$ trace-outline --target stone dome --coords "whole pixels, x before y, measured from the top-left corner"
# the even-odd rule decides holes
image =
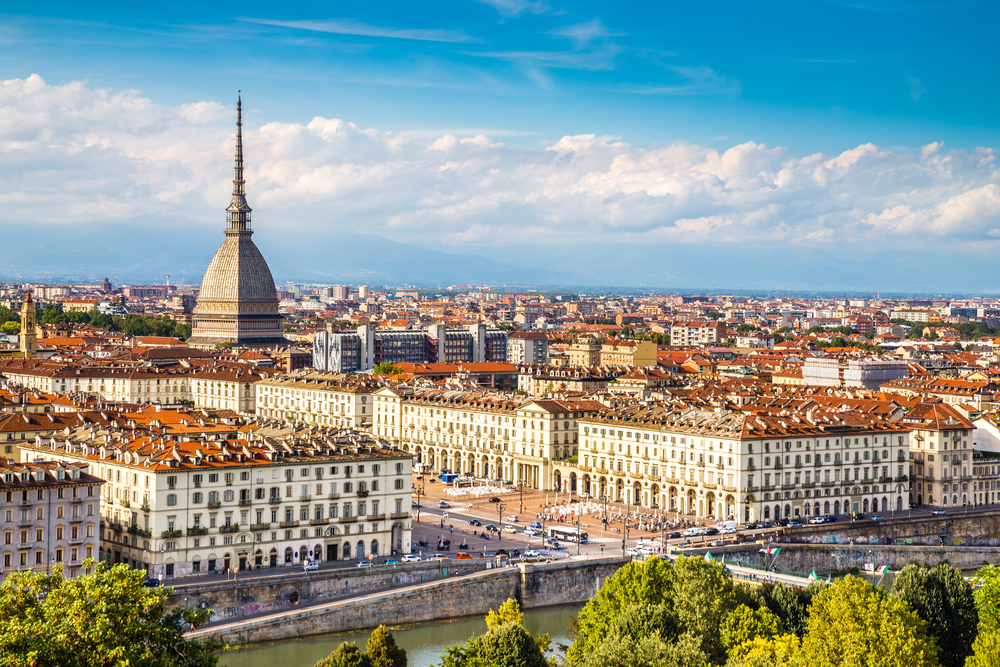
[[[209,264],[203,278],[198,298],[198,302],[227,302],[231,303],[248,302],[263,302],[274,303],[276,299],[276,291],[271,272],[263,256],[248,234],[227,235],[227,237]]]

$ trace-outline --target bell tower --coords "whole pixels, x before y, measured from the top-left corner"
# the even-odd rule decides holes
[[[21,357],[26,358],[35,358],[37,349],[36,316],[36,309],[29,291],[22,307],[20,315],[21,319],[21,331],[19,337]]]

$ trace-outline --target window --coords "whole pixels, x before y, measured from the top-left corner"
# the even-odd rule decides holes
[[[177,495],[175,494],[168,494],[167,497],[167,505],[170,506],[176,506],[177,502]]]
[[[219,479],[219,475],[216,473],[210,473],[209,476],[209,483],[217,483]]]
[[[396,479],[395,482],[395,488],[396,490],[400,490],[404,488],[404,483],[402,479]]]
[[[192,496],[192,502],[195,504],[199,504],[204,501],[203,500],[203,493],[199,492],[195,492]]]

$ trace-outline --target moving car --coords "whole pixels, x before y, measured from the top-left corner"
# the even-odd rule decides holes
[[[524,552],[524,558],[536,558],[541,557],[541,553],[536,550],[529,549]]]
[[[484,531],[487,532],[495,532],[497,531],[497,527],[495,525],[491,524],[486,524],[484,527]]]
[[[699,529],[694,527],[686,529],[683,533],[683,537],[693,537],[699,535]]]
[[[519,518],[515,515],[509,515],[506,519],[510,522],[518,522]]]
[[[736,528],[734,527],[725,527],[727,528],[723,528],[722,533],[724,535],[735,534],[736,532]]]
[[[719,534],[719,530],[718,529],[713,527],[709,527],[709,528],[704,529],[704,534],[710,536]]]
[[[469,519],[468,524],[473,526],[480,527],[482,526],[482,522],[477,519]]]
[[[447,502],[443,500],[442,500],[437,503],[437,507],[442,509],[446,508],[450,508],[452,506]]]
[[[537,521],[533,521],[528,525],[532,528],[538,528],[538,529],[542,528],[541,523]]]
[[[946,514],[945,510],[941,509],[936,509],[931,512],[932,515],[944,515]]]
[[[466,559],[470,560],[474,559],[472,555],[466,552],[459,552],[456,556],[457,561],[458,560],[466,560]]]
[[[530,527],[526,527],[523,532],[526,535],[533,536],[542,534],[538,531]]]
[[[319,561],[309,561],[303,564],[303,571],[313,571],[319,569]]]
[[[839,518],[835,515],[831,515],[826,517],[825,516],[824,523],[830,523],[837,522]]]
[[[400,562],[396,559],[392,558],[386,558],[383,564],[386,565],[398,565],[399,563]]]
[[[720,539],[719,540],[715,540],[710,544],[713,546],[724,546],[724,541]]]
[[[482,552],[479,557],[483,559],[490,558],[494,558],[497,554],[490,552]]]
[[[790,527],[802,527],[803,524],[798,520],[793,520],[787,525]]]
[[[640,553],[637,549],[633,548],[629,548],[627,549],[626,550],[626,554],[632,556],[638,556],[641,554]]]
[[[808,523],[813,525],[825,523],[826,519],[821,516],[815,516],[809,519]]]
[[[368,567],[372,567],[373,563],[369,561],[360,561],[356,566],[356,567],[361,568]]]
[[[681,533],[677,531],[672,531],[667,534],[667,538],[674,539],[676,539],[682,537]]]
[[[489,496],[488,502],[493,503],[498,503],[500,502],[500,498],[495,496],[491,496],[490,498]]]
[[[414,554],[407,554],[402,557],[401,561],[405,563],[414,562],[420,562],[422,558],[418,555]]]
[[[503,532],[509,534],[516,534],[517,530],[514,526],[507,525],[503,527]]]
[[[148,579],[143,582],[142,587],[151,588],[158,588],[161,584],[160,580],[155,578],[151,578],[153,579]]]
[[[872,521],[877,521],[884,520],[884,517],[883,517],[879,515],[873,515],[871,518]]]

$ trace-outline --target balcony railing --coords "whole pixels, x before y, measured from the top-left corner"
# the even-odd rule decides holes
[[[240,506],[249,506],[252,504],[252,500],[249,498],[241,498],[239,502]]]
[[[207,535],[210,530],[206,527],[202,526],[196,526],[192,527],[187,527],[187,536],[196,536]]]
[[[222,533],[235,533],[240,531],[240,524],[231,523],[220,526],[219,531]]]
[[[182,531],[178,530],[166,530],[161,532],[161,537],[164,539],[168,539],[177,538],[182,535]]]
[[[141,528],[137,525],[131,525],[128,529],[129,534],[146,538],[150,538],[152,536],[152,532],[149,530]]]
[[[259,532],[267,530],[270,528],[270,523],[268,522],[266,523],[260,523],[251,525],[250,530],[253,532]]]
[[[299,526],[299,521],[283,521],[279,523],[279,527],[284,528],[290,528]]]
[[[268,499],[269,504],[280,504],[281,502],[281,498],[277,496],[270,496]]]
[[[221,502],[217,500],[215,501],[209,501],[207,505],[209,509],[219,509],[221,506]]]

